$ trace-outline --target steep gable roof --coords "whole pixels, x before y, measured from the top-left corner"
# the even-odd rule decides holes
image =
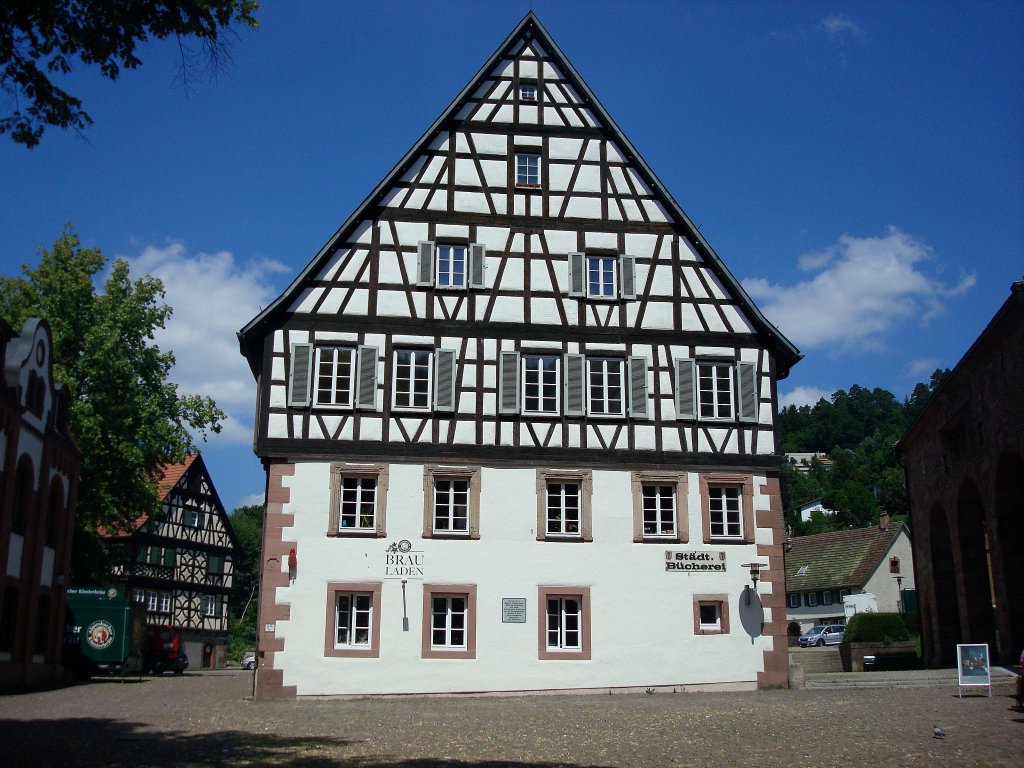
[[[765,318],[739,283],[612,118],[531,10],[429,128],[355,210],[281,295],[238,332],[241,353],[246,356],[254,376],[259,374],[263,350],[262,341],[268,331],[324,266],[339,242],[344,242],[348,235],[382,203],[390,188],[407,173],[420,154],[436,140],[439,134],[468,115],[468,103],[503,58],[515,54],[525,45],[539,43],[580,97],[603,131],[621,147],[626,157],[662,205],[680,233],[688,238],[707,265],[744,311],[762,342],[776,357],[778,379],[786,378],[791,367],[803,357],[795,346]]]
[[[794,538],[792,548],[786,555],[786,591],[795,592],[845,587],[857,589],[863,587],[887,553],[898,536],[907,530],[904,523],[891,523],[885,530],[875,527],[832,532]],[[805,565],[806,569],[801,575],[797,575]]]

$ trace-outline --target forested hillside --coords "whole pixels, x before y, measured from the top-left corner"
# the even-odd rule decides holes
[[[949,373],[948,369],[934,371],[929,383],[919,383],[908,398],[901,403],[891,392],[878,388],[870,390],[854,384],[848,391],[839,390],[812,406],[786,406],[779,413],[778,436],[780,452],[824,452],[833,461],[830,469],[815,460],[806,474],[789,465],[783,469],[782,496],[787,523],[793,526],[794,536],[875,524],[882,509],[895,516],[907,514],[908,508],[902,468],[897,461],[893,446],[923,409],[932,393]],[[821,497],[824,508],[836,511],[836,515],[813,513],[810,522],[801,522],[795,508]]]

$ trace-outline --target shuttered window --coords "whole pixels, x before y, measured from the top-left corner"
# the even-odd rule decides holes
[[[635,299],[635,259],[633,256],[624,254],[619,256],[619,271],[620,275],[619,294],[622,299]]]
[[[434,410],[444,412],[454,412],[456,404],[455,383],[456,351],[447,349],[437,349],[435,353],[435,391]]]
[[[675,400],[678,419],[697,419],[711,421],[724,421],[757,422],[758,416],[757,367],[753,362],[701,361],[690,359],[676,359],[675,363],[676,385]]]
[[[595,299],[620,299],[631,300],[636,298],[635,256],[623,254],[618,255],[592,254],[574,252],[568,254],[568,296],[573,297],[583,297]]]
[[[574,297],[580,297],[584,296],[586,276],[585,253],[569,253],[568,256],[569,296]]]
[[[499,413],[519,413],[519,365],[520,357],[518,352],[502,352],[500,356],[499,401]]]
[[[565,372],[565,399],[564,414],[570,416],[584,415],[584,384],[585,356],[576,354],[566,354],[563,359]]]
[[[417,272],[417,285],[422,286],[429,286],[433,285],[434,273],[434,243],[431,241],[420,241],[418,245]]]
[[[629,416],[636,418],[647,418],[649,414],[647,379],[647,357],[633,356],[628,359],[629,405]]]
[[[737,365],[737,378],[739,409],[739,421],[744,422],[756,422],[758,418],[758,401],[756,375],[756,366],[752,363],[740,361]]]
[[[422,350],[396,350],[394,354],[393,407],[397,409],[420,410],[430,410],[433,357],[432,351]]]
[[[301,343],[291,345],[291,375],[289,385],[289,393],[288,402],[289,406],[306,406],[310,404],[313,345],[308,343]]]
[[[624,415],[625,394],[623,373],[624,361],[616,358],[588,358],[587,363],[588,414],[594,416],[619,416]]]
[[[321,407],[351,407],[353,402],[353,390],[355,370],[355,351],[350,348],[327,346],[316,347],[313,381],[314,385],[314,405]]]
[[[474,288],[485,288],[485,272],[486,250],[484,244],[471,244],[470,249],[469,278],[469,287]]]
[[[561,387],[559,357],[551,355],[522,355],[522,376],[523,414],[552,415],[559,413],[559,395]]]
[[[484,288],[485,270],[486,249],[483,244],[436,243],[432,241],[420,241],[417,247],[416,285],[425,287],[434,286],[440,289]]]
[[[356,404],[358,408],[376,410],[378,348],[371,346],[359,346],[358,351],[358,370]]]

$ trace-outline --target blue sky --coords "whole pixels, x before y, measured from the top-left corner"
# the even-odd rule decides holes
[[[141,49],[142,67],[112,83],[81,66],[67,80],[96,123],[82,137],[52,129],[32,152],[0,137],[0,176],[5,194],[0,211],[0,274],[15,274],[72,221],[84,243],[164,279],[175,314],[158,342],[178,356],[174,377],[184,391],[211,394],[231,416],[224,432],[202,448],[226,507],[261,499],[264,473],[250,449],[255,385],[233,333],[279,293],[442,110],[531,7],[640,152],[763,310],[807,355],[780,386],[783,402],[806,402],[852,384],[889,389],[902,398],[935,368],[954,365],[1024,273],[1024,5],[1010,2],[616,3],[537,2],[357,3],[296,0],[264,5],[258,30],[238,32],[227,73],[184,90],[177,80],[178,46],[156,42]]]

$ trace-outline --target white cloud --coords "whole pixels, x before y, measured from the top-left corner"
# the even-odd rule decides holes
[[[799,407],[805,405],[814,405],[823,398],[829,400],[832,392],[818,388],[809,386],[799,386],[788,392],[779,394],[779,406],[780,408],[792,405]]]
[[[944,311],[943,299],[963,294],[975,284],[974,274],[964,275],[956,285],[948,286],[926,275],[922,269],[923,263],[932,258],[931,247],[891,226],[883,237],[861,238],[844,234],[837,243],[821,251],[800,256],[797,261],[805,271],[818,272],[810,279],[791,286],[773,284],[762,278],[745,279],[743,284],[768,318],[800,348],[809,349],[830,346],[837,352],[885,348],[887,334],[897,323],[928,320]]]
[[[858,24],[848,17],[841,14],[826,17],[822,22],[821,26],[829,37],[841,37],[846,36],[858,38],[863,38],[865,35],[864,31]]]
[[[910,377],[919,380],[923,377],[930,379],[930,375],[940,366],[941,360],[936,357],[927,357],[910,361],[905,367],[906,374]]]
[[[249,506],[261,506],[264,504],[265,498],[264,492],[251,494],[243,498],[234,508]]]
[[[189,253],[181,242],[172,242],[163,246],[146,246],[135,256],[125,257],[130,263],[133,276],[147,274],[160,278],[166,290],[165,301],[174,310],[164,329],[155,335],[160,349],[173,351],[176,361],[170,377],[183,393],[210,395],[229,416],[216,440],[220,442],[247,443],[252,440],[252,421],[255,399],[255,383],[247,363],[240,353],[236,332],[280,292],[267,278],[273,273],[288,271],[283,265],[268,261],[240,265],[231,252]]]

